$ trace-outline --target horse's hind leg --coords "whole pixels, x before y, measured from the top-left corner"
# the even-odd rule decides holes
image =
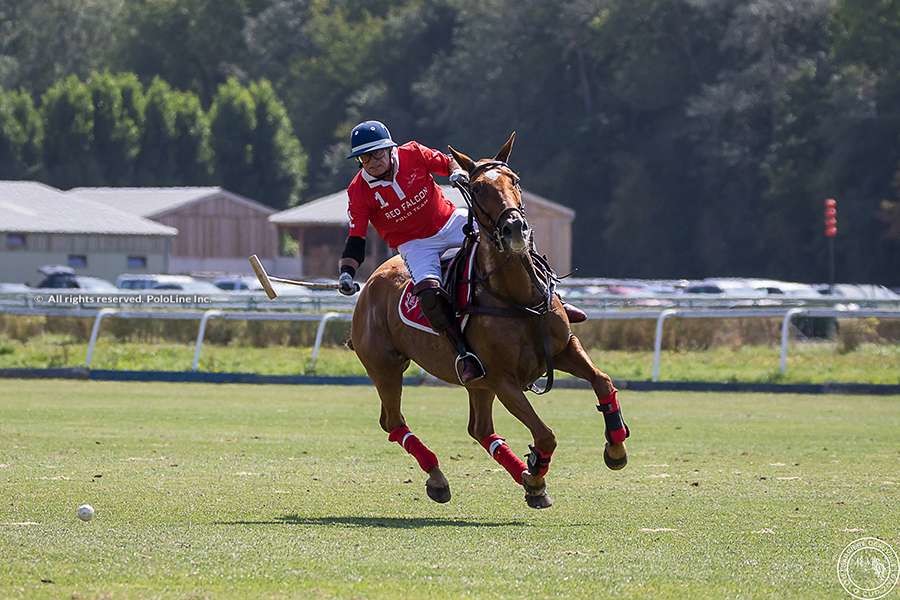
[[[388,433],[388,440],[397,443],[415,458],[421,469],[429,475],[426,484],[426,492],[431,499],[439,503],[447,503],[451,497],[449,483],[441,471],[437,457],[417,436],[412,433],[406,423],[401,411],[402,381],[403,373],[409,361],[402,361],[397,364],[380,364],[387,361],[380,361],[377,368],[371,368],[369,363],[364,362],[368,373],[375,385],[381,400],[381,409],[380,424],[383,430]]]
[[[527,466],[509,447],[501,436],[495,433],[492,416],[492,406],[495,395],[492,391],[473,389],[468,389],[470,407],[468,429],[469,435],[481,444],[493,459],[505,469],[517,484],[523,485],[523,476],[527,471]]]
[[[551,457],[556,447],[556,441],[554,433],[539,417],[523,392],[514,383],[506,383],[499,386],[496,391],[498,397],[508,411],[528,428],[532,435],[534,443],[530,448],[530,453],[527,458],[526,470],[522,475],[522,483],[526,493],[525,497],[529,506],[533,508],[546,508],[552,506],[552,500],[546,491],[545,476],[549,469]]]
[[[605,425],[606,446],[604,450],[604,460],[609,469],[619,470],[627,464],[627,454],[624,442],[629,435],[629,431],[623,420],[617,397],[617,391],[608,375],[595,367],[576,336],[572,335],[566,348],[553,358],[555,368],[569,373],[587,381],[591,384],[598,400],[597,408],[604,415]]]

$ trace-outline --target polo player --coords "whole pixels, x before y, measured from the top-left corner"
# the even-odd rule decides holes
[[[467,222],[467,209],[457,208],[443,193],[433,176],[448,176],[451,183],[468,183],[468,173],[459,166],[453,157],[413,141],[397,146],[385,124],[378,121],[364,121],[353,128],[351,135],[351,151],[347,159],[355,158],[361,168],[347,187],[348,197],[349,233],[339,265],[339,291],[348,297],[356,293],[353,277],[365,258],[367,228],[370,223],[389,246],[396,249],[402,257],[414,283],[413,291],[433,329],[450,341],[457,355],[455,367],[460,382],[464,385],[482,378],[485,374],[482,363],[469,347],[457,321],[446,290],[442,286],[440,258],[446,250],[462,246],[465,236],[463,229]]]

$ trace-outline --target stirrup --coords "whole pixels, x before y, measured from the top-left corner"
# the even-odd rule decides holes
[[[483,365],[478,356],[471,352],[467,352],[464,354],[458,355],[455,362],[455,369],[458,379],[462,385],[476,381],[484,378],[486,373]],[[469,357],[473,358],[476,362],[481,372],[479,376],[474,378],[467,382],[463,381],[460,367],[461,361],[462,361]]]

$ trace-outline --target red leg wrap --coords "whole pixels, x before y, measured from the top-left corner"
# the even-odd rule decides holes
[[[423,471],[428,473],[439,466],[438,460],[435,454],[426,447],[416,436],[412,434],[407,426],[403,425],[390,432],[388,440],[399,444],[410,454],[414,457]]]
[[[630,433],[621,415],[620,406],[617,399],[617,390],[613,389],[611,393],[604,398],[599,398],[597,408],[604,416],[606,431],[606,438],[611,443],[623,443]]]
[[[517,484],[522,485],[522,473],[527,471],[527,465],[517,456],[513,452],[502,437],[495,433],[482,439],[480,443],[487,450],[494,460],[498,462],[510,474]]]

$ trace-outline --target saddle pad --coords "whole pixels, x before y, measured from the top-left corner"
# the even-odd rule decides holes
[[[430,323],[421,308],[418,297],[412,294],[413,282],[411,278],[406,284],[401,294],[398,309],[400,318],[406,325],[434,335],[440,335],[431,328]],[[468,305],[471,301],[472,287],[470,283],[472,272],[474,267],[477,244],[473,244],[463,266],[464,274],[458,281],[456,290],[457,306],[453,307],[456,312]],[[461,330],[464,331],[470,316],[467,314],[461,317],[457,317]],[[444,285],[446,285],[446,277],[449,269],[444,271]],[[454,266],[451,261],[450,267]]]

